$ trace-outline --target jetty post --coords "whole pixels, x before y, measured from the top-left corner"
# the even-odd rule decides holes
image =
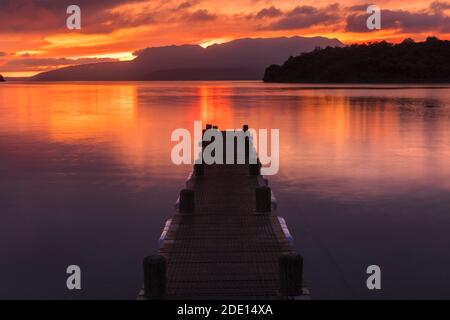
[[[194,173],[196,177],[200,177],[204,175],[204,167],[203,163],[196,163],[194,166]]]
[[[294,297],[302,295],[303,285],[303,258],[300,254],[294,253],[290,253],[281,255],[279,259],[280,281],[280,295],[283,297]]]
[[[159,300],[166,298],[166,284],[167,280],[166,273],[166,260],[163,256],[159,255],[153,255],[144,258],[143,262],[144,280],[144,299]]]
[[[190,214],[194,212],[195,208],[195,194],[194,190],[188,189],[185,189],[181,190],[180,195],[179,212],[182,214]]]
[[[258,187],[255,189],[256,197],[256,212],[261,213],[267,213],[271,212],[271,191],[270,187],[266,186],[260,186],[262,187]]]

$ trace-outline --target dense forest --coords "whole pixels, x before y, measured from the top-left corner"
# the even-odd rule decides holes
[[[439,40],[435,37],[429,37],[425,42],[416,42],[409,38],[398,44],[383,42],[364,44],[356,44],[343,47],[334,47],[318,48],[311,52],[304,53],[296,57],[291,57],[282,65],[272,65],[265,70],[264,82],[338,83],[450,83],[450,41]]]

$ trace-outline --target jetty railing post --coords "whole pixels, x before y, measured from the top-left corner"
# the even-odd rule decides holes
[[[222,151],[223,149],[222,156],[223,164],[226,164],[226,156],[227,152],[226,148],[227,144],[227,136],[226,131],[223,131],[222,134],[223,139],[222,140]]]
[[[291,297],[298,296],[302,295],[303,279],[303,257],[299,254],[294,253],[290,254],[284,254],[280,256],[279,261],[280,283],[280,292],[281,296],[286,297]]]
[[[270,187],[266,186],[261,186],[263,187],[258,187],[255,189],[256,195],[256,211],[259,212],[271,212],[271,191]]]
[[[204,174],[204,168],[203,164],[197,163],[195,164],[194,165],[194,175],[197,177],[203,176]]]
[[[215,150],[214,148],[211,152],[211,156],[214,157],[215,157]],[[216,131],[218,130],[218,126],[212,126],[212,130]],[[212,136],[211,139],[210,143],[213,143],[215,140],[215,136]]]
[[[245,163],[248,164],[250,163],[249,158],[250,160],[250,141],[248,136],[245,136]]]
[[[212,141],[213,140],[209,141],[205,141],[204,138],[203,140],[205,132],[209,130],[212,130],[213,128],[214,127],[210,124],[206,124],[206,130],[205,128],[202,132],[202,142],[201,140],[202,146],[202,153],[203,151]]]
[[[195,209],[195,195],[194,190],[188,189],[185,189],[181,190],[180,195],[179,212],[183,214],[193,213]]]
[[[260,173],[261,165],[258,163],[254,164],[249,164],[249,173],[251,176],[255,176],[260,175]]]
[[[243,125],[242,129],[244,137],[245,156],[245,163],[248,164],[249,162],[250,146],[250,142],[249,138],[247,134],[249,127],[250,126],[246,125],[247,124]]]
[[[158,300],[166,298],[166,281],[167,283],[166,274],[166,260],[163,256],[159,255],[153,255],[144,258],[143,262],[144,280],[144,298],[149,299]]]

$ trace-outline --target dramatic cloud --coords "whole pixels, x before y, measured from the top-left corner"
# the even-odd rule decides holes
[[[187,2],[183,2],[178,5],[178,9],[180,10],[189,8],[193,6],[194,4],[195,3],[191,2],[185,1]]]
[[[450,2],[445,2],[435,1],[430,4],[430,9],[436,12],[441,12],[450,9]]]
[[[66,11],[68,6],[75,3],[71,0],[60,0],[56,1],[40,0],[2,0],[0,3],[0,28],[1,32],[36,32],[45,30],[60,29],[64,29],[67,16]],[[120,5],[134,3],[142,2],[146,0],[78,0],[74,2],[82,8],[82,13],[91,13],[95,12],[95,14],[83,14],[83,23],[86,27],[89,25],[103,22],[103,17],[108,16],[108,10]]]
[[[254,37],[305,36],[322,36],[339,39],[345,43],[384,40],[399,42],[408,37],[421,41],[429,35],[434,35],[444,39],[450,38],[450,0],[411,0],[406,3],[397,3],[391,0],[377,0],[376,4],[382,8],[382,29],[371,32],[366,28],[367,8],[372,2],[365,3],[360,0],[349,0],[344,2],[308,0],[297,1],[287,0],[82,0],[0,0],[0,51],[7,54],[0,54],[0,73],[25,75],[61,66],[100,61],[76,60],[81,57],[116,58],[127,60],[134,58],[131,53],[143,48],[169,45],[192,44],[206,45],[223,42],[238,38]],[[81,30],[66,30],[66,8],[74,3],[81,7]],[[26,51],[31,54],[22,56]]]
[[[265,29],[278,30],[300,29],[309,27],[314,26],[319,24],[328,25],[336,23],[340,20],[339,11],[339,4],[334,4],[323,8],[318,8],[311,6],[300,6],[296,7],[292,10],[284,14],[281,19],[268,25]]]
[[[402,10],[381,10],[381,25],[382,29],[392,29],[399,30],[403,32],[446,32],[449,28],[449,18],[444,11],[450,8],[450,2],[432,2],[428,10],[413,12]],[[353,13],[348,16],[346,20],[346,31],[353,32],[371,32],[366,26],[367,15],[364,8],[364,13]],[[358,9],[352,8],[358,11]]]
[[[187,13],[185,16],[186,20],[194,22],[202,22],[215,20],[217,17],[217,15],[209,13],[208,10],[202,9],[200,9],[196,11],[191,13]]]
[[[282,15],[282,11],[279,9],[273,6],[270,6],[272,7],[262,9],[256,14],[256,18],[260,19],[265,18],[271,18],[278,17]]]

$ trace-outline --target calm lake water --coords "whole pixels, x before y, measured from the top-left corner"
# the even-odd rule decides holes
[[[450,87],[378,86],[321,86],[264,84],[259,82],[207,82],[89,83],[0,83],[0,298],[135,298],[142,282],[141,263],[143,257],[157,251],[156,243],[164,223],[174,213],[173,205],[191,167],[173,165],[170,159],[172,131],[177,128],[193,129],[194,119],[216,124],[221,128],[240,128],[245,122],[254,128],[280,128],[280,172],[268,179],[279,201],[278,214],[285,217],[295,240],[296,249],[305,256],[306,283],[316,298],[450,298]],[[66,266],[77,263],[82,269],[82,289],[79,293],[66,291]],[[382,272],[382,290],[375,292],[366,289],[366,267],[372,264],[380,265]]]

